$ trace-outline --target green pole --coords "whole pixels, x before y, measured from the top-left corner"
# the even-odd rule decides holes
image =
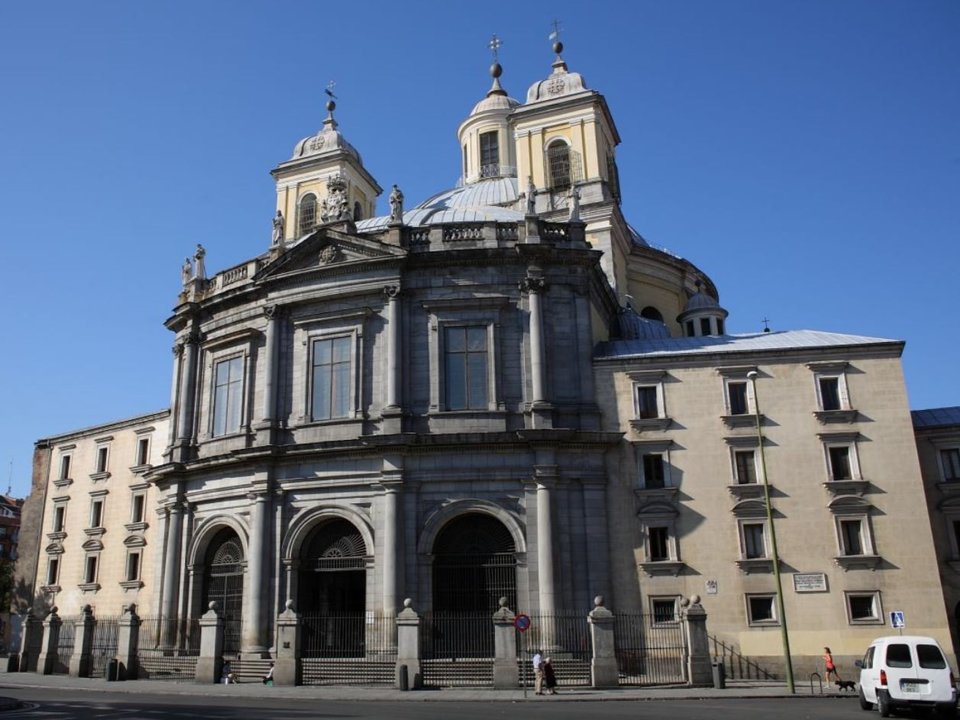
[[[751,371],[746,375],[751,382],[754,398],[754,407],[756,422],[756,427],[763,479],[765,507],[771,541],[771,551],[779,616],[788,690],[792,695],[795,691],[792,661],[790,649],[787,620],[784,605],[782,584],[780,572],[780,563],[768,483],[762,430],[760,405],[756,387],[757,371]]]

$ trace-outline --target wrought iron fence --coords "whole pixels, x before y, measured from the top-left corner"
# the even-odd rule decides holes
[[[565,686],[578,686],[589,685],[591,681],[590,669],[592,657],[592,645],[586,613],[572,612],[559,613],[530,615],[530,628],[523,634],[517,633],[517,657],[521,663],[529,663],[534,653],[539,650],[543,656],[551,659],[558,685]],[[533,682],[532,666],[521,666],[521,683],[525,672],[529,684]]]
[[[94,625],[91,644],[90,677],[95,678],[105,678],[109,662],[116,657],[118,644],[119,617],[97,617]]]
[[[424,684],[431,686],[491,686],[493,681],[494,636],[493,613],[428,612],[422,615],[420,629],[421,671]]]
[[[59,632],[57,647],[57,659],[52,668],[52,674],[68,674],[70,660],[73,654],[75,645],[75,624],[81,618],[77,617],[63,617]]]
[[[776,674],[769,671],[750,658],[741,654],[735,646],[724,642],[713,636],[708,636],[711,648],[711,656],[724,662],[726,678],[736,680],[774,680],[778,679]]]
[[[195,677],[197,659],[199,655],[200,640],[199,621],[195,619],[183,623],[181,634],[183,641],[180,648],[163,647],[161,642],[162,618],[141,618],[138,632],[137,679],[176,681],[193,681]]]
[[[336,614],[302,614],[301,621],[302,682],[309,685],[391,685],[394,681],[397,651],[396,617],[369,612],[355,612]]]
[[[614,629],[620,685],[653,685],[683,683],[687,680],[685,661],[686,646],[682,623],[678,620],[662,621],[650,614],[616,614]]]

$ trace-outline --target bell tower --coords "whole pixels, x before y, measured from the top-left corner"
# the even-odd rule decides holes
[[[336,105],[331,83],[325,91],[328,96],[327,115],[319,132],[298,142],[290,159],[280,164],[270,172],[276,181],[277,199],[276,208],[282,216],[282,224],[276,222],[274,227],[282,227],[282,240],[275,235],[274,243],[294,244],[316,227],[329,222],[356,221],[375,215],[377,198],[383,190],[373,177],[364,167],[359,153],[343,136],[333,115]]]

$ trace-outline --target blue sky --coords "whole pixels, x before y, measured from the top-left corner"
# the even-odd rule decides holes
[[[268,246],[275,198],[269,171],[321,125],[326,83],[335,79],[340,127],[383,187],[399,183],[410,206],[455,183],[460,169],[455,128],[489,87],[487,42],[494,32],[502,38],[503,85],[517,99],[550,71],[550,21],[560,19],[568,66],[606,96],[622,138],[618,157],[626,216],[647,239],[693,261],[716,281],[731,333],[757,331],[767,316],[773,329],[813,328],[906,340],[904,367],[912,409],[960,404],[958,292],[960,252],[960,3],[953,0],[727,0],[527,2],[501,6],[455,2],[137,2],[52,2],[0,4],[0,225],[4,262],[5,351],[0,356],[0,470],[18,495],[28,492],[33,441],[41,437],[160,409],[169,403],[172,335],[162,326],[175,302],[181,261],[201,241],[212,272],[256,255]]]

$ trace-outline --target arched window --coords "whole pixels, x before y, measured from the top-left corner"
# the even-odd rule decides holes
[[[353,211],[353,220],[358,221],[362,219],[362,212],[361,205],[359,201],[355,201]]]
[[[316,222],[316,213],[317,207],[316,196],[312,194],[306,194],[300,201],[298,209],[298,235],[302,236],[314,229]]]
[[[548,145],[546,153],[547,157],[548,173],[551,188],[555,191],[569,189],[571,185],[571,159],[569,146],[561,140],[555,140]]]
[[[640,314],[643,318],[656,321],[663,322],[663,316],[654,306],[648,306],[643,308]]]

